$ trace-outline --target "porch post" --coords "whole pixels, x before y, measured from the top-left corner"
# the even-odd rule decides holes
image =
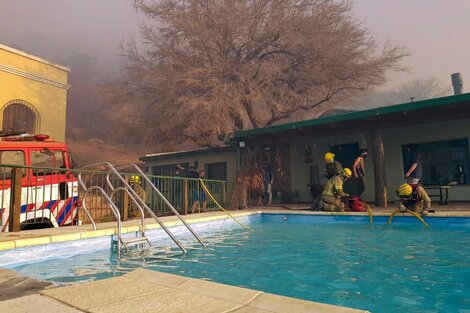
[[[374,172],[375,184],[375,203],[376,207],[387,207],[386,175],[384,155],[384,148],[381,130],[379,129],[375,129],[372,131],[373,151]]]

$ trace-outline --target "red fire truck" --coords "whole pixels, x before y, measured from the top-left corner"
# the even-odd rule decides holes
[[[46,135],[36,135],[23,134],[11,136],[4,136],[0,142],[0,231],[5,233],[9,230],[12,175],[12,167],[16,166],[21,168],[21,208],[20,221],[22,229],[53,227],[75,224],[77,220],[78,208],[78,181],[71,171],[72,163],[65,143],[55,141]]]

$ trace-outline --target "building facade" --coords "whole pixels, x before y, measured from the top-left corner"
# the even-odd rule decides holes
[[[212,148],[189,151],[184,151],[168,153],[151,154],[139,159],[147,163],[148,173],[152,175],[165,176],[175,176],[178,163],[186,169],[193,167],[197,170],[205,170],[207,179],[222,180],[233,182],[236,178],[237,158],[236,150],[231,147],[220,147],[216,148]]]
[[[273,143],[289,145],[288,161],[289,165],[289,191],[299,194],[299,201],[306,202],[311,198],[306,184],[324,184],[327,180],[323,177],[324,161],[324,154],[330,151],[335,153],[337,158],[346,167],[351,167],[361,148],[367,148],[370,156],[365,160],[366,182],[366,191],[363,198],[368,201],[375,202],[382,206],[395,199],[395,189],[404,182],[405,164],[405,147],[411,143],[419,153],[423,172],[421,180],[425,186],[432,187],[450,185],[450,201],[470,201],[470,159],[469,155],[470,125],[470,93],[378,108],[311,120],[275,126],[263,129],[248,130],[236,134],[236,141],[243,142],[242,146],[265,146]]]
[[[235,179],[237,155],[243,155],[248,149],[266,152],[264,159],[272,158],[273,150],[284,154],[282,171],[278,171],[283,177],[283,186],[276,185],[276,177],[273,187],[273,192],[280,191],[296,195],[294,201],[309,202],[311,198],[307,184],[321,185],[325,183],[324,170],[324,154],[330,151],[335,153],[337,159],[346,167],[351,167],[361,148],[368,148],[369,154],[365,161],[366,189],[363,199],[383,206],[394,200],[396,188],[404,182],[406,146],[412,144],[419,153],[423,172],[421,180],[426,187],[449,186],[449,201],[470,201],[470,94],[460,95],[413,102],[349,113],[265,128],[242,131],[236,134],[234,140],[239,148],[238,152],[233,149],[217,157],[217,163],[229,158],[234,166],[227,167],[227,180]],[[175,163],[179,159],[170,154],[166,154],[165,159],[160,161],[159,165]],[[204,159],[215,160],[215,154],[207,150]]]
[[[15,49],[0,44],[0,130],[5,131],[24,131],[30,133],[44,133],[59,141],[65,141],[66,111],[67,90],[71,87],[67,82],[70,69]]]

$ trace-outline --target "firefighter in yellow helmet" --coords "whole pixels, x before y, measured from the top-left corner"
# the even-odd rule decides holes
[[[431,200],[423,187],[418,184],[412,184],[406,183],[399,186],[398,190],[396,191],[397,195],[397,199],[396,204],[401,212],[403,212],[407,210],[412,211],[418,214],[427,214],[427,213],[431,206]]]
[[[336,175],[338,175],[343,168],[341,163],[337,161],[335,161],[334,156],[335,158],[335,154],[330,152],[327,152],[324,157],[325,161],[325,176],[329,179],[330,179]]]
[[[352,176],[352,172],[349,168],[345,168],[340,171],[338,175],[336,175],[329,180],[326,185],[321,196],[320,204],[319,206],[321,210],[326,211],[335,212],[344,211],[346,208],[346,206],[342,199],[348,197],[348,194],[344,193],[343,188],[343,183],[348,180]]]

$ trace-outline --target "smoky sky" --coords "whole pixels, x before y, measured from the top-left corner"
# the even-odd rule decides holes
[[[22,50],[59,63],[67,63],[70,57],[77,54],[87,54],[101,70],[107,73],[117,73],[121,63],[119,45],[133,37],[138,37],[138,25],[145,20],[133,7],[133,1],[127,0],[0,0],[0,43],[21,48]],[[393,44],[405,45],[412,54],[403,63],[409,67],[409,73],[390,73],[390,86],[407,80],[431,77],[435,77],[446,84],[450,84],[450,74],[459,71],[468,79],[470,88],[470,43],[468,39],[470,34],[470,0],[354,0],[354,12],[380,41],[390,40]]]
[[[72,55],[87,54],[102,70],[115,73],[121,63],[119,46],[133,37],[138,37],[138,26],[142,21],[142,17],[133,7],[133,2],[128,0],[0,0],[0,43],[18,48],[22,50],[59,63],[66,63]]]

